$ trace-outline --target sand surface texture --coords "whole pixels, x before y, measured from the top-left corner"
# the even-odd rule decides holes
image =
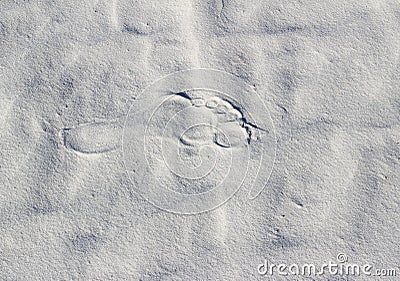
[[[376,269],[397,269],[400,258],[400,71],[399,62],[400,30],[400,2],[393,0],[362,1],[194,0],[157,1],[99,0],[0,0],[0,280],[295,280],[398,280],[394,277],[335,276],[270,276],[260,274],[259,265],[264,262],[293,264],[338,262],[339,253],[345,255],[350,263],[370,264]]]

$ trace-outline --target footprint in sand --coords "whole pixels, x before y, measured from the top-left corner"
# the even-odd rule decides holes
[[[191,146],[199,146],[215,144],[223,148],[239,147],[247,145],[249,136],[244,124],[241,112],[233,107],[231,103],[216,96],[212,96],[206,100],[202,98],[196,98],[191,100],[192,107],[190,109],[191,112],[199,112],[201,116],[205,116],[210,115],[209,120],[213,120],[209,124],[197,125],[190,127],[184,132],[180,138],[180,140],[183,144]]]
[[[115,121],[103,121],[101,122],[96,122],[81,124],[75,126],[63,128],[59,133],[61,141],[66,148],[78,153],[89,154],[96,154],[110,152],[120,148],[120,139],[123,128],[121,122]]]
[[[168,139],[173,138],[178,139],[181,144],[191,147],[200,147],[208,145],[216,145],[222,148],[235,148],[244,147],[250,143],[253,128],[246,123],[242,113],[237,109],[228,101],[221,97],[215,96],[215,93],[202,90],[195,90],[177,94],[171,97],[167,104],[172,104],[174,109],[172,114],[166,113],[163,108],[159,110],[162,114],[163,118],[168,117],[168,122],[162,126],[163,132],[159,134]],[[157,124],[163,123],[157,120]],[[170,108],[170,106],[165,106],[165,108]]]
[[[161,118],[171,117],[171,120],[158,129],[164,129],[158,133],[168,139],[174,139],[179,140],[182,145],[188,146],[187,150],[213,144],[225,148],[244,146],[248,143],[249,135],[249,127],[244,124],[242,115],[239,110],[234,109],[230,103],[218,97],[212,97],[206,100],[201,98],[190,99],[177,95],[170,100],[170,103],[161,110],[172,110],[170,113],[163,114]],[[60,132],[60,136],[65,147],[80,153],[93,154],[108,152],[112,151],[120,147],[119,141],[122,131],[122,122],[114,121],[105,121],[101,122],[86,123],[75,126],[63,128]],[[163,123],[157,120],[158,124]]]
[[[220,71],[204,69],[195,69],[175,73],[158,80],[137,97],[124,120],[90,123],[61,129],[60,134],[61,140],[65,147],[81,155],[108,153],[117,150],[122,146],[125,169],[135,189],[145,198],[159,208],[173,212],[193,214],[213,209],[227,201],[243,185],[250,187],[249,198],[255,198],[264,187],[272,170],[275,156],[276,142],[272,121],[267,109],[254,89],[236,77]]]
[[[251,127],[244,122],[243,114],[224,98],[216,96],[214,92],[196,90],[171,95],[162,103],[158,107],[147,123],[138,126],[146,125],[145,140],[145,150],[147,163],[160,184],[172,190],[185,194],[198,194],[206,192],[218,186],[229,172],[233,161],[232,153],[247,155],[243,150],[247,150],[251,136]],[[62,129],[60,133],[61,140],[66,148],[80,154],[97,154],[111,152],[117,150],[120,146],[119,140],[122,133],[122,120],[87,123]]]
[[[224,174],[232,163],[231,149],[247,149],[251,135],[249,126],[245,124],[242,113],[229,102],[221,97],[215,96],[214,92],[194,90],[172,95],[158,107],[149,120],[145,135],[147,139],[145,143],[149,164],[163,162],[169,171],[182,178],[191,179],[199,179],[208,176],[216,178],[215,173]],[[155,173],[165,175],[165,170],[158,167]],[[159,153],[154,153],[155,149]],[[158,162],[154,158],[158,159]]]

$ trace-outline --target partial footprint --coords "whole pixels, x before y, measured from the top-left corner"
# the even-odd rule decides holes
[[[103,153],[115,150],[120,147],[120,138],[122,131],[121,123],[113,121],[115,122],[98,122],[82,124],[69,128],[65,128],[60,131],[60,136],[65,147],[74,151],[81,153],[90,154]]]
[[[208,124],[203,124],[193,127],[188,128],[180,138],[183,144],[192,146],[201,145],[216,144],[223,148],[237,147],[242,145],[244,146],[248,144],[249,135],[249,131],[243,122],[243,116],[241,112],[233,107],[231,103],[216,96],[212,96],[205,99],[204,96],[191,99],[192,111],[200,114],[200,117],[205,116],[213,116],[213,118],[208,117],[207,120],[213,120],[213,122]],[[186,95],[189,97],[190,98],[189,94]]]

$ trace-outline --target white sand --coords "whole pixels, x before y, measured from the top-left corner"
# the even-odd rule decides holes
[[[250,1],[246,0],[186,1],[158,1],[98,0],[92,1],[0,0],[0,199],[0,280],[269,280],[257,272],[257,266],[266,259],[276,263],[322,263],[336,260],[338,253],[345,253],[351,263],[368,263],[378,268],[398,268],[400,232],[400,81],[399,55],[400,37],[400,3],[394,0],[364,1]],[[145,91],[159,79],[175,72],[194,68],[216,69],[229,73],[247,85],[238,88],[216,76],[205,80],[233,97],[192,90],[180,92],[177,81],[149,94]],[[319,276],[304,280],[374,280],[362,277]],[[173,198],[157,192],[165,188],[180,195]],[[216,193],[209,197],[195,196],[192,202],[186,198],[212,190]],[[270,280],[291,280],[295,277],[273,276]],[[232,198],[225,196],[236,191],[246,174],[244,184]],[[164,103],[158,100],[166,95],[172,99]],[[266,155],[257,174],[261,154]],[[222,189],[212,189],[225,180]],[[176,214],[209,211],[195,215]],[[267,139],[276,141],[276,149]],[[253,201],[248,198],[260,194]]]

